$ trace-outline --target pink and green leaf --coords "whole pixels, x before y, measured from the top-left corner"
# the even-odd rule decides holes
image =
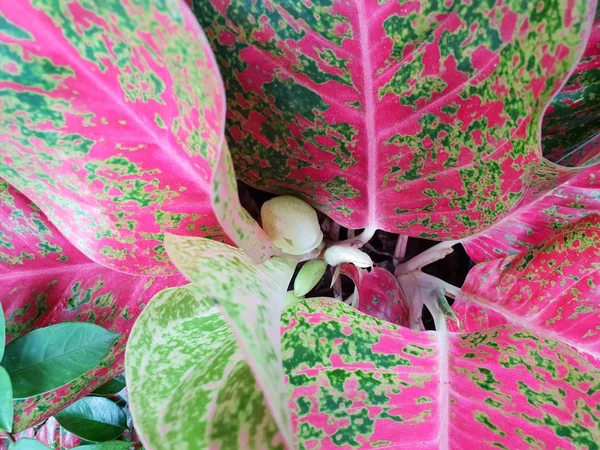
[[[339,273],[348,277],[352,280],[355,285],[358,298],[358,310],[368,315],[396,324],[404,326],[408,326],[409,312],[409,307],[399,284],[393,274],[386,270],[379,267],[374,267],[369,271],[364,269],[360,269],[352,264],[343,264],[339,266]]]
[[[168,262],[163,243],[165,231],[231,241],[246,247],[256,260],[262,260],[271,255],[271,244],[256,223],[248,219],[234,224],[235,217],[244,214],[237,200],[237,191],[229,178],[227,149],[224,145],[225,108],[224,91],[216,63],[202,31],[188,8],[180,0],[108,1],[97,2],[57,0],[53,2],[31,0],[7,3],[0,13],[0,50],[3,56],[0,86],[3,121],[0,128],[3,150],[0,160],[0,175],[31,199],[78,249],[94,261],[116,270],[141,275],[170,274],[176,269]],[[212,201],[224,196],[229,200],[218,215],[213,210]],[[217,193],[215,183],[225,190]]]
[[[599,359],[600,356],[600,215],[594,214],[559,230],[537,247],[519,254],[478,264],[470,272],[453,306],[456,314],[461,320],[463,330],[472,331],[502,324],[514,324],[543,332]]]
[[[5,182],[0,180],[0,262],[1,302],[6,315],[6,328],[8,341],[35,329],[67,321],[93,322],[107,329],[128,335],[135,319],[152,296],[165,288],[183,284],[186,280],[180,275],[158,278],[147,276],[135,276],[117,272],[101,266],[87,258],[77,250],[65,239],[32,202]],[[124,365],[123,356],[124,345],[117,346],[99,367],[87,373],[70,384],[48,393],[15,402],[15,431],[20,431],[39,423],[78,398],[90,392],[123,371]]]
[[[284,312],[282,345],[285,367],[293,393],[290,405],[300,450],[319,446],[330,449],[370,448],[374,447],[439,449],[444,448],[593,448],[600,438],[598,412],[600,405],[600,363],[557,339],[519,326],[504,325],[467,334],[416,332],[364,315],[340,302],[329,299],[309,299]]]
[[[566,84],[554,98],[544,116],[542,131],[542,141],[544,156],[554,162],[565,166],[577,166],[595,161],[600,149],[600,99],[600,10],[596,10],[596,20],[591,31],[587,46],[581,60]]]
[[[600,165],[595,165],[585,168],[573,176],[569,174],[564,182],[557,187],[546,193],[541,193],[530,191],[519,207],[492,227],[462,241],[462,243],[470,257],[477,262],[508,256],[531,250],[557,231],[569,226],[588,215],[600,213],[600,198],[598,191],[600,184]]]
[[[194,0],[194,11],[205,30],[217,57],[228,93],[228,136],[238,175],[247,183],[268,191],[302,196],[339,223],[350,228],[370,227],[417,236],[442,239],[464,237],[490,226],[513,209],[527,188],[528,177],[541,161],[539,128],[544,109],[582,52],[595,5],[589,0],[568,1],[467,3],[327,0],[319,3],[258,2]]]

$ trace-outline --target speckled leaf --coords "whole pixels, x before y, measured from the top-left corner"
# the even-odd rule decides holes
[[[0,179],[0,287],[0,300],[6,315],[6,325],[8,341],[35,329],[67,321],[84,321],[96,323],[107,329],[128,335],[135,319],[149,299],[164,288],[182,284],[186,280],[180,275],[160,278],[131,276],[101,267],[81,254],[65,239],[30,200]],[[119,344],[101,366],[63,388],[25,401],[17,401],[15,405],[15,430],[19,431],[41,422],[79,397],[92,391],[124,370],[123,354],[124,346]]]
[[[352,264],[343,264],[339,266],[340,274],[348,276],[354,283],[357,289],[358,301],[358,310],[374,317],[404,326],[408,326],[409,310],[406,300],[396,279],[393,274],[386,270],[378,267],[373,267],[370,271],[358,268]]]
[[[600,10],[597,10],[595,22],[585,51],[580,62],[566,84],[552,101],[544,117],[542,129],[542,142],[544,156],[557,163],[568,166],[575,166],[594,161],[600,152]]]
[[[547,193],[540,193],[532,190],[518,207],[510,214],[492,227],[476,235],[461,241],[470,257],[477,262],[513,255],[534,248],[555,232],[593,213],[600,213],[600,165],[592,165]]]
[[[519,326],[505,325],[467,334],[412,331],[365,315],[341,302],[330,299],[310,299],[292,306],[284,312],[282,347],[285,369],[294,392],[290,405],[300,449],[402,448],[437,449],[595,448],[600,439],[600,420],[597,412],[600,407],[600,361],[562,342],[560,333],[551,337],[542,330],[528,330]]]
[[[217,305],[236,336],[242,352],[265,395],[266,401],[287,445],[292,447],[293,439],[287,406],[288,392],[283,380],[280,347],[280,318],[284,305],[284,298],[295,267],[295,261],[275,257],[260,265],[253,263],[243,251],[221,243],[202,238],[183,237],[167,234],[165,240],[166,249],[172,261],[185,276],[192,281],[191,287],[201,295],[212,299]]]
[[[237,449],[283,449],[282,441],[275,423],[231,330],[219,312],[210,294],[183,288],[175,288],[158,293],[142,313],[133,330],[127,349],[126,365],[130,396],[130,406],[137,430],[147,450],[194,450],[208,448]]]
[[[546,332],[595,357],[600,357],[600,242],[600,215],[594,214],[559,230],[538,247],[520,254],[479,264],[471,270],[453,307],[465,330],[476,330],[500,324],[511,323]]]
[[[285,2],[194,0],[194,11],[206,32],[220,66],[228,94],[228,136],[238,175],[247,183],[275,193],[294,193],[307,199],[339,223],[350,228],[370,227],[439,239],[463,237],[487,227],[511,211],[524,192],[529,175],[540,162],[539,129],[543,111],[584,48],[593,15],[593,0],[493,1],[489,2],[366,0],[289,1]]]
[[[175,272],[163,249],[164,231],[227,240],[226,234],[260,261],[270,254],[270,243],[258,225],[241,209],[231,172],[223,135],[225,107],[222,83],[213,56],[201,30],[187,6],[181,0],[101,1],[0,0],[0,54],[3,60],[0,72],[0,104],[2,113],[0,175],[34,201],[75,246],[94,261],[119,271],[144,275],[168,274]],[[212,200],[222,200],[216,216],[212,207]]]

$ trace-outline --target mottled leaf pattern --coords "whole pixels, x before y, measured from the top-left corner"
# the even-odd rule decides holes
[[[7,337],[9,341],[34,329],[67,321],[84,321],[93,322],[107,329],[128,335],[135,319],[149,299],[164,288],[182,284],[186,280],[180,275],[160,278],[131,276],[102,267],[87,258],[73,247],[56,229],[30,200],[0,179],[0,299],[6,315]],[[123,345],[116,347],[104,365],[80,378],[68,386],[32,399],[17,402],[15,406],[15,430],[19,431],[41,422],[79,397],[85,395],[123,371]]]
[[[263,397],[229,327],[219,312],[210,295],[184,287],[165,290],[154,297],[138,320],[132,332],[127,351],[127,377],[129,385],[131,411],[139,434],[147,450],[195,450],[205,448],[240,449],[283,449],[282,440]]]
[[[369,271],[365,269],[360,269],[352,264],[343,264],[339,266],[340,274],[348,276],[354,283],[356,287],[358,298],[358,310],[368,315],[400,325],[404,326],[408,326],[409,312],[409,308],[406,300],[396,279],[393,274],[386,270],[378,267],[374,267]]]
[[[492,227],[462,241],[462,243],[470,257],[476,262],[508,256],[527,251],[533,248],[557,231],[593,213],[600,213],[600,165],[593,165],[582,171],[547,193],[539,193],[532,190],[517,209]]]
[[[600,215],[593,214],[572,225],[562,228],[549,238],[540,246],[520,254],[479,264],[471,270],[453,307],[465,330],[476,330],[505,323],[516,324],[554,336],[580,350],[600,359]]]
[[[165,241],[166,248],[170,258],[177,267],[193,283],[189,286],[200,295],[208,297],[216,303],[238,339],[241,350],[265,395],[266,400],[286,443],[291,446],[293,441],[287,406],[288,393],[283,381],[280,347],[280,318],[284,305],[285,294],[295,267],[295,261],[279,257],[275,257],[260,265],[254,264],[243,251],[221,243],[202,238],[191,238],[167,234]]]
[[[224,146],[224,92],[216,63],[203,34],[188,7],[178,0],[106,1],[31,0],[23,1],[1,0],[0,5],[0,53],[3,63],[0,72],[0,102],[3,119],[0,130],[3,145],[0,157],[0,175],[34,201],[75,246],[94,261],[116,270],[143,275],[167,274],[175,272],[164,251],[163,236],[165,231],[227,240],[227,236],[248,249],[257,261],[270,255],[270,242],[253,220],[233,222],[242,212],[234,182],[229,179],[227,150]],[[230,217],[219,222],[211,205],[214,196],[228,198],[228,204],[221,207]],[[213,192],[213,185],[219,181],[225,192]]]
[[[512,210],[524,192],[529,174],[540,163],[539,124],[546,105],[582,51],[595,4],[590,0],[496,1],[484,2],[371,0],[302,2],[228,1],[194,0],[194,10],[216,54],[228,94],[228,136],[238,175],[247,183],[269,191],[302,196],[339,223],[350,228],[370,227],[439,239],[461,238],[487,227]]]
[[[283,320],[282,352],[285,368],[294,391],[290,404],[300,449],[323,448],[331,449],[372,448],[468,449],[473,448],[596,448],[600,437],[600,420],[597,412],[600,405],[600,362],[553,338],[519,326],[505,325],[467,334],[418,332],[367,316],[341,302],[330,299],[310,299],[285,310]]]
[[[557,163],[568,166],[575,166],[594,161],[600,151],[600,10],[596,10],[596,20],[592,28],[587,46],[580,62],[566,84],[554,98],[545,114],[542,129],[542,141],[544,156]]]

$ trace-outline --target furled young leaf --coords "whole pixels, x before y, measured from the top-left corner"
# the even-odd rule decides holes
[[[354,283],[357,289],[358,301],[358,310],[374,317],[393,323],[404,326],[408,326],[409,310],[406,300],[396,279],[393,274],[386,270],[378,267],[371,268],[371,271],[360,269],[351,264],[343,264],[339,266],[340,274],[348,276]]]
[[[542,131],[544,156],[554,162],[568,166],[575,166],[595,160],[600,152],[600,84],[600,10],[596,11],[596,19],[590,35],[586,49],[578,65],[566,84],[554,98],[544,116]]]
[[[116,394],[121,391],[126,387],[125,378],[124,374],[120,374],[92,392],[92,395],[107,396]]]
[[[0,366],[0,431],[8,432],[8,433],[12,432],[13,420],[13,393],[11,380],[9,375],[4,367]]]
[[[81,438],[89,441],[100,442],[112,440],[120,436],[127,429],[127,419],[125,414],[121,408],[109,399],[98,397],[85,397],[80,399],[55,415],[56,419],[63,428]]]
[[[279,257],[275,257],[260,265],[254,264],[243,251],[224,244],[206,239],[183,237],[167,234],[165,244],[169,257],[181,272],[192,281],[190,288],[195,290],[201,296],[212,299],[217,305],[238,339],[241,351],[246,358],[258,384],[262,389],[286,444],[291,447],[293,442],[288,410],[288,392],[283,380],[280,347],[280,316],[285,304],[284,300],[286,291],[295,267],[295,261]],[[128,371],[128,380],[132,381]]]
[[[12,380],[14,398],[23,398],[35,396],[58,388],[74,380],[99,365],[110,353],[111,348],[120,335],[93,324],[81,322],[68,322],[35,330],[10,342],[6,347],[4,356],[0,364],[6,369]]]
[[[44,445],[40,442],[34,439],[22,438],[10,445],[9,450],[51,450]]]
[[[462,241],[462,243],[470,257],[477,262],[513,255],[534,248],[555,232],[593,213],[600,213],[600,197],[597,192],[600,187],[600,164],[589,167],[546,194],[541,194],[534,191],[530,192],[517,209],[492,227]]]
[[[600,402],[600,363],[554,337],[518,326],[501,326],[467,334],[415,332],[363,314],[341,302],[330,299],[310,299],[291,306],[283,315],[282,353],[290,384],[294,391],[291,404],[294,428],[301,449],[315,448],[340,449],[369,447],[441,449],[496,448],[593,448],[600,438],[600,423],[597,413]]]
[[[0,175],[34,201],[70,241],[92,260],[116,270],[137,274],[169,274],[175,270],[166,257],[162,243],[164,231],[227,240],[226,234],[249,251],[257,260],[270,255],[270,243],[260,228],[240,207],[223,135],[225,107],[223,87],[214,58],[202,32],[189,9],[180,0],[124,2],[117,0],[95,2],[62,0],[49,1],[22,0],[1,9],[0,51],[4,62],[0,78],[3,123],[0,129],[3,151],[0,161]],[[218,201],[221,226],[210,203]]]
[[[93,322],[107,329],[119,332],[127,336],[135,319],[152,296],[164,288],[182,284],[186,280],[180,275],[158,278],[133,276],[120,273],[102,267],[88,259],[72,246],[28,199],[0,179],[0,284],[1,288],[0,299],[5,311],[7,335],[9,341],[31,330],[66,321]],[[23,430],[43,421],[81,396],[90,392],[123,371],[124,345],[114,346],[111,354],[102,365],[66,386],[38,397],[16,401],[15,406],[15,431]]]
[[[238,175],[249,184],[276,193],[294,193],[305,198],[342,225],[353,228],[370,227],[416,235],[446,239],[466,236],[489,226],[513,209],[526,187],[529,175],[540,162],[539,127],[545,106],[583,50],[595,3],[591,0],[456,2],[426,1],[414,2],[382,1],[274,2],[235,0],[224,3],[214,0],[194,0],[194,12],[205,29],[219,63],[228,93],[228,133]]]
[[[165,290],[155,296],[140,316],[132,332],[127,348],[127,377],[129,384],[130,406],[135,425],[146,450],[157,450],[217,448],[228,449],[281,449],[283,445],[276,425],[231,330],[217,309],[211,295],[183,287]]]
[[[548,335],[557,336],[574,347],[598,357],[600,353],[600,335],[598,329],[600,318],[600,215],[594,214],[559,230],[540,246],[520,254],[479,264],[471,270],[453,307],[465,330],[477,330],[491,326],[509,323],[528,327],[537,330],[545,330]]]

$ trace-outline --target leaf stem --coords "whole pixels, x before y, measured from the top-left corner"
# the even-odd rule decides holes
[[[396,245],[393,258],[394,266],[397,266],[399,262],[403,261],[405,259],[408,240],[408,235],[399,235]]]
[[[397,265],[394,274],[398,276],[414,271],[419,270],[425,266],[443,258],[453,251],[452,246],[458,243],[460,241],[455,240],[453,241],[449,241],[441,242],[428,249],[405,262]]]

